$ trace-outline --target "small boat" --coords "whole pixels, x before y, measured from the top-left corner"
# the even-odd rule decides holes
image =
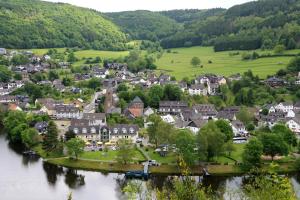
[[[37,153],[31,150],[27,151],[25,151],[21,154],[28,156],[34,156],[39,155]]]

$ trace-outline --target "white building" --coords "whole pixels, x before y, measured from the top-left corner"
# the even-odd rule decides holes
[[[283,102],[279,103],[279,104],[275,106],[275,109],[278,111],[287,112],[292,111],[294,107],[292,103],[284,102]]]
[[[204,84],[195,84],[197,85],[193,85],[188,89],[188,93],[191,95],[200,95],[207,96],[208,92],[208,90],[205,86]]]
[[[300,121],[298,119],[294,118],[295,119],[291,119],[286,122],[286,124],[290,130],[294,132],[295,133],[300,133]]]

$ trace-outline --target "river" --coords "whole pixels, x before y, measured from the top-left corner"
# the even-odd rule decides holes
[[[3,134],[0,134],[0,156],[1,160],[0,169],[0,200],[66,200],[69,193],[72,192],[73,200],[83,200],[87,199],[104,200],[115,200],[124,199],[121,188],[124,184],[124,175],[111,173],[107,174],[96,172],[91,172],[79,170],[72,170],[45,163],[41,158],[26,158],[21,154],[22,150],[10,145]],[[203,180],[203,185],[211,185],[212,190],[226,197],[226,191],[233,191],[239,188],[242,183],[242,177],[211,177]],[[298,197],[300,197],[299,186],[300,176],[298,175],[291,176],[291,181],[297,193]],[[165,181],[167,177],[155,177],[150,180],[152,185],[159,187],[161,187]]]

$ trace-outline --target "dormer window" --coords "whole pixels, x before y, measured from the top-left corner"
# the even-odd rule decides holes
[[[118,133],[118,129],[116,127],[114,130],[115,135],[116,134]]]
[[[96,133],[96,130],[93,126],[93,128],[91,128],[91,133],[94,133],[92,134]]]
[[[124,134],[128,132],[127,131],[125,128],[122,128],[122,131]]]
[[[87,133],[87,129],[85,128],[83,128],[82,131],[85,135]]]
[[[133,134],[134,133],[134,129],[132,128],[130,128],[130,133]]]
[[[74,130],[73,130],[75,134],[78,134],[78,128],[74,128]]]

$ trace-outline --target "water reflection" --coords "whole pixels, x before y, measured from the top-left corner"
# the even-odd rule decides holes
[[[43,162],[43,168],[46,174],[47,179],[49,184],[51,185],[55,185],[57,181],[58,177],[58,175],[62,175],[64,173],[63,169],[64,168],[56,165],[50,164],[46,162]]]
[[[73,199],[106,199],[111,200],[124,199],[123,189],[128,183],[123,174],[91,172],[69,169],[43,162],[42,158],[34,157],[25,157],[21,154],[25,148],[20,145],[16,145],[8,144],[3,135],[0,135],[0,155],[1,159],[0,172],[0,189],[1,199],[17,200],[21,199],[40,200],[65,200],[70,191],[73,193]],[[234,191],[241,188],[246,180],[241,177],[224,177],[220,176],[216,177],[205,177],[207,178],[193,177],[197,180],[201,180],[205,187],[210,187],[213,192],[217,195],[225,198],[230,195],[230,191]],[[173,177],[163,176],[152,176],[148,182],[140,182],[144,185],[151,189],[156,188],[160,189],[165,185],[169,185]],[[299,198],[300,196],[300,184],[300,173],[291,177],[291,181]]]

